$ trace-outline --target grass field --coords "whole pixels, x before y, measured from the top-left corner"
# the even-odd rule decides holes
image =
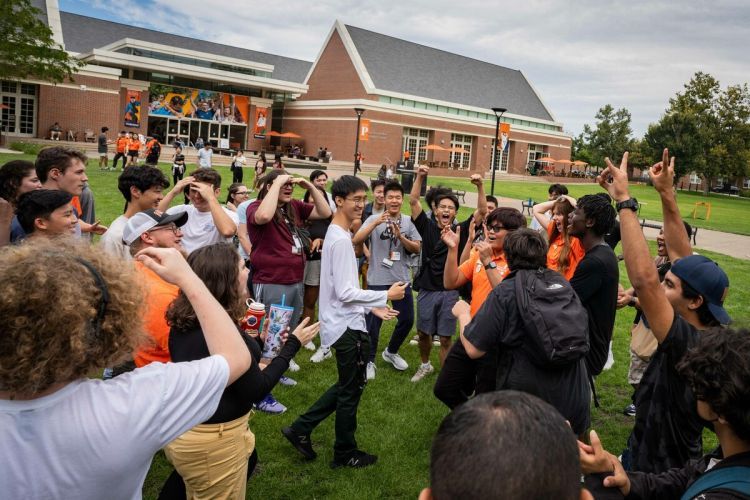
[[[750,235],[750,198],[731,197],[712,193],[708,197],[694,192],[680,191],[677,197],[682,216],[693,226],[737,234]],[[549,183],[539,182],[506,181],[499,178],[495,184],[495,194],[502,197],[525,200],[530,198],[537,202],[547,200]],[[661,204],[657,193],[654,188],[646,185],[631,185],[631,193],[642,205],[639,217],[654,220],[662,220]],[[440,177],[429,178],[429,185],[441,184],[452,188],[473,192],[474,188],[467,179]],[[584,184],[568,184],[570,195],[577,198],[585,194],[602,192],[601,187],[593,182]],[[709,221],[691,217],[696,202],[711,202],[711,213]],[[485,191],[490,194],[490,181],[485,181]],[[697,213],[697,217],[703,217],[703,212],[701,208]]]
[[[405,344],[400,352],[411,366],[406,372],[397,372],[377,356],[378,377],[366,387],[359,410],[359,427],[357,438],[361,448],[380,456],[377,466],[362,470],[331,470],[328,465],[332,457],[334,418],[329,418],[313,433],[313,443],[320,456],[315,462],[305,462],[281,436],[280,429],[289,424],[315,400],[337,377],[333,358],[317,365],[310,362],[311,352],[302,350],[296,358],[303,370],[293,376],[300,384],[295,387],[278,387],[273,394],[290,409],[286,414],[275,416],[258,413],[251,418],[251,427],[256,435],[260,461],[259,472],[248,484],[248,498],[415,498],[428,481],[429,452],[432,436],[448,410],[431,395],[435,375],[418,384],[408,381],[419,363],[417,347]],[[634,419],[622,415],[622,409],[630,402],[631,389],[627,382],[629,330],[634,310],[627,308],[618,312],[614,337],[615,366],[598,377],[597,388],[602,407],[592,410],[593,423],[608,450],[617,453],[622,451]],[[747,262],[713,253],[703,253],[719,263],[729,276],[732,287],[726,307],[738,326],[750,326],[750,293]],[[95,194],[97,215],[106,225],[123,212],[123,200],[116,188],[117,172],[100,172],[93,160],[89,167],[90,184]],[[144,498],[156,498],[163,482],[172,469],[161,452],[156,455],[144,487]],[[533,197],[541,200],[546,194],[546,185],[521,183],[500,183],[497,188],[501,195],[516,198]],[[382,325],[380,350],[387,343],[394,325],[393,320]],[[593,185],[574,185],[572,191],[574,195],[596,191]],[[0,163],[13,159],[34,159],[28,155],[0,155]],[[709,449],[716,445],[715,437],[707,431],[704,446]],[[727,206],[748,207],[743,200],[731,199]],[[219,167],[226,184],[231,177],[228,168]],[[748,224],[737,209],[736,224]],[[621,263],[621,282],[627,286],[627,276]],[[434,350],[431,363],[438,365],[437,354]],[[469,216],[470,210],[462,208],[461,217]],[[635,195],[641,198],[640,188],[636,189]],[[680,194],[681,204],[685,204],[685,196]],[[461,181],[453,180],[457,188]]]

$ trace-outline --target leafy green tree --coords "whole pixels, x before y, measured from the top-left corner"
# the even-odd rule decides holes
[[[84,64],[72,57],[58,44],[52,39],[52,30],[40,19],[41,11],[31,5],[30,0],[1,0],[0,5],[0,74],[3,78],[12,79],[34,78],[51,82],[58,83],[68,79],[72,80],[77,70]]]
[[[614,109],[609,103],[598,110],[595,116],[596,122],[593,128],[587,124],[584,127],[582,135],[591,157],[590,163],[597,166],[603,166],[605,157],[620,158],[624,152],[629,150],[632,142],[631,114],[626,108]]]

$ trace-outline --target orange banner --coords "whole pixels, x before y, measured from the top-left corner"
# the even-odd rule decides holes
[[[256,107],[254,121],[254,128],[253,130],[254,138],[259,139],[265,139],[266,134],[267,130],[267,119],[268,109],[264,107]]]
[[[507,152],[509,145],[510,123],[501,123],[499,131],[500,131],[500,142],[502,152]]]
[[[359,141],[368,141],[369,137],[370,127],[370,120],[366,119],[362,119],[360,123],[359,136]]]

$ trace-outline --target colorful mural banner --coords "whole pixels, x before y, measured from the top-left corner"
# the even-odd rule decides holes
[[[267,125],[268,109],[264,107],[256,107],[255,111],[254,124],[253,134],[254,138],[259,139],[265,139],[267,131]]]
[[[126,99],[126,103],[124,111],[124,125],[127,127],[140,127],[141,117],[141,91],[133,90],[127,90]]]
[[[503,153],[507,153],[509,148],[510,123],[500,123],[500,139],[501,149]]]
[[[184,88],[158,84],[151,84],[150,92],[149,115],[206,120],[223,123],[248,124],[248,118],[250,101],[249,97],[226,93],[222,93],[205,90]]]
[[[359,141],[369,141],[369,136],[371,123],[369,119],[362,119],[360,123],[359,136]]]

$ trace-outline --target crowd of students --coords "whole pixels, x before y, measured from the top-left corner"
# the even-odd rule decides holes
[[[255,437],[247,424],[252,407],[275,415],[288,409],[271,394],[276,384],[297,385],[287,373],[299,369],[293,358],[303,346],[314,351],[313,363],[336,356],[337,380],[281,433],[308,461],[317,458],[311,433],[331,414],[337,414],[332,468],[375,465],[378,457],[357,447],[357,410],[367,383],[375,380],[382,322],[396,318],[395,328],[379,357],[398,372],[410,369],[400,352],[415,324],[420,360],[410,380],[421,384],[438,370],[429,362],[436,339],[440,366],[433,393],[453,410],[437,431],[432,448],[430,483],[422,498],[567,498],[617,494],[633,498],[750,498],[750,342],[747,331],[727,329],[730,319],[723,306],[730,282],[716,262],[692,252],[673,194],[674,158],[665,155],[650,171],[662,203],[664,224],[656,265],[650,256],[628,188],[625,156],[619,168],[610,162],[598,181],[607,192],[572,199],[564,186],[552,185],[549,200],[532,209],[539,230],[527,229],[525,216],[484,194],[481,176],[472,176],[479,205],[466,220],[458,221],[459,201],[449,188],[431,188],[423,208],[420,192],[430,168],[420,166],[409,194],[396,180],[375,179],[370,186],[356,176],[341,176],[327,192],[328,174],[318,169],[305,180],[277,168],[256,179],[257,200],[240,180],[229,185],[226,203],[221,203],[221,175],[204,166],[171,184],[161,170],[152,166],[125,166],[117,182],[126,207],[108,227],[86,219],[86,156],[69,148],[44,149],[33,163],[15,160],[0,167],[0,275],[4,284],[0,302],[0,481],[9,497],[137,498],[154,453],[162,448],[175,469],[162,488],[162,498],[242,498],[257,460]],[[604,450],[591,427],[590,403],[597,404],[596,379],[607,363],[618,306],[638,309],[631,346],[634,427],[620,458]],[[274,357],[262,351],[268,332],[244,329],[249,297],[268,308],[281,303],[292,310],[282,349]],[[617,222],[630,289],[619,286],[618,260],[607,241]],[[703,457],[702,428],[713,426],[722,448]],[[94,246],[82,235],[102,234]],[[88,377],[106,367],[104,381]],[[411,215],[401,212],[407,194]],[[294,187],[306,190],[301,201]]]

